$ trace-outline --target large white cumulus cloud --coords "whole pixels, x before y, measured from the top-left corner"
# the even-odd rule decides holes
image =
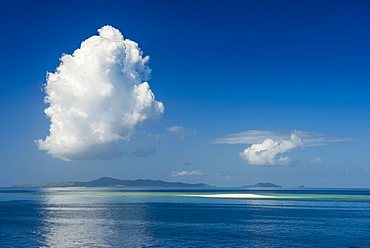
[[[43,140],[36,141],[40,150],[46,150],[50,155],[65,160],[71,160],[120,157],[121,152],[114,142],[120,140],[129,140],[138,124],[148,120],[158,119],[164,111],[164,105],[160,102],[156,101],[147,81],[150,75],[150,68],[145,64],[149,61],[149,56],[143,57],[137,43],[123,37],[120,31],[110,26],[105,26],[98,30],[99,35],[93,36],[82,42],[81,47],[74,51],[72,55],[65,54],[60,58],[61,62],[54,73],[48,73],[45,88],[46,95],[45,102],[50,106],[44,111],[50,119],[50,134]]]

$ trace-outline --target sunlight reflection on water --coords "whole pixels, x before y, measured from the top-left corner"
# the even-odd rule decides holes
[[[116,242],[119,240],[126,246],[130,246],[130,244],[138,244],[148,239],[149,232],[145,231],[145,209],[139,206],[135,206],[135,208],[126,208],[124,212],[115,210],[115,205],[108,201],[109,198],[64,194],[51,194],[45,196],[44,203],[46,206],[44,210],[44,233],[45,247],[112,247],[112,241]]]

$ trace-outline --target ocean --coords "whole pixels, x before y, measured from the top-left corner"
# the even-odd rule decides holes
[[[0,247],[134,247],[349,247],[370,247],[370,189],[301,189],[297,190],[277,189],[209,188],[125,188],[0,188]]]

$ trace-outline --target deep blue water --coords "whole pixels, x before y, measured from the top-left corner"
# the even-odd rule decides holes
[[[0,247],[370,247],[370,190],[253,190],[231,189],[153,189],[107,188],[55,189],[0,189]],[[278,198],[245,199],[211,198],[187,196],[197,194],[233,194],[235,193],[273,195]]]

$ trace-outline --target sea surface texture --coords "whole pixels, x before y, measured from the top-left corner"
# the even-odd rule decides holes
[[[222,189],[218,188],[204,189],[92,188],[25,188],[19,189],[0,189],[0,247],[174,247],[352,247],[370,247],[370,190],[281,190]]]

